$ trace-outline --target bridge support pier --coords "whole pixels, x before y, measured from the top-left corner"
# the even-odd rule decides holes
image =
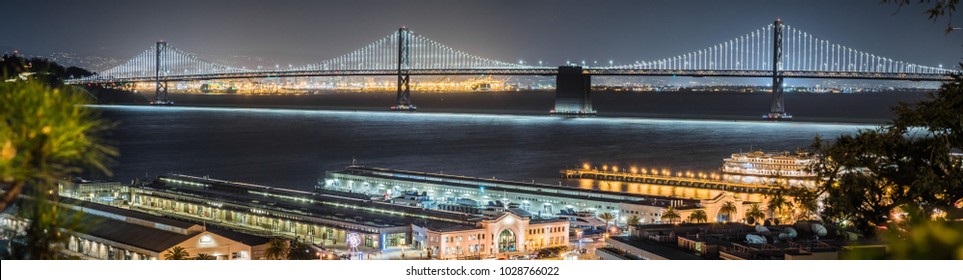
[[[590,116],[598,113],[592,108],[591,99],[591,76],[583,71],[582,67],[578,66],[559,66],[556,78],[556,87],[555,106],[551,113],[552,115],[571,116]]]
[[[775,76],[774,74],[773,79],[770,112],[763,118],[775,120],[780,119],[790,119],[793,117],[791,115],[785,112],[783,91],[783,82],[784,78],[781,76]]]

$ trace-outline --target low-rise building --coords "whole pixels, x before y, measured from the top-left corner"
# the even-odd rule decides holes
[[[630,255],[639,259],[658,260],[699,259],[758,260],[769,260],[773,259],[786,260],[820,259],[825,260],[839,259],[841,253],[846,251],[850,242],[846,236],[836,236],[820,224],[801,222],[793,225],[765,227],[759,225],[755,227],[737,223],[683,224],[675,225],[643,225],[632,227],[628,236],[613,237],[606,240],[606,245],[613,250],[622,254],[597,254],[600,258],[613,259],[624,259],[624,255]]]
[[[176,247],[180,247],[187,253],[189,258],[202,254],[225,260],[242,260],[262,258],[268,242],[267,238],[236,232],[225,229],[209,228],[196,224],[147,214],[106,205],[89,202],[84,202],[68,198],[62,198],[59,203],[71,215],[76,212],[81,220],[79,227],[66,232],[69,236],[63,250],[64,255],[82,259],[119,260],[163,260]],[[27,226],[28,221],[9,214],[2,214],[0,218],[0,226],[16,231],[21,230]]]
[[[432,258],[440,259],[493,258],[499,256],[530,253],[539,249],[555,247],[568,246],[569,242],[568,222],[555,219],[534,219],[527,211],[509,208],[493,218],[481,220],[474,226],[444,227],[426,227],[426,233],[428,241],[427,246]]]

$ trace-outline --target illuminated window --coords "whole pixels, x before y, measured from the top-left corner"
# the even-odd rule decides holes
[[[204,235],[200,237],[200,243],[204,244],[211,243],[213,242],[213,238],[209,235]]]

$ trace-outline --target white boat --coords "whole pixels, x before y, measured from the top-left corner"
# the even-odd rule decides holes
[[[754,152],[736,153],[725,159],[721,170],[724,174],[724,178],[728,181],[744,183],[771,183],[778,180],[791,185],[810,185],[816,175],[809,170],[809,166],[813,163],[814,157],[808,153],[800,151],[793,153],[787,151],[779,152],[752,151]]]

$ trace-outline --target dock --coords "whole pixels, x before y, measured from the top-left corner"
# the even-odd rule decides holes
[[[717,179],[673,176],[611,171],[606,171],[594,169],[563,169],[560,171],[562,178],[589,179],[635,183],[686,187],[719,190],[746,193],[753,193],[768,194],[777,192],[779,188],[764,184],[751,184],[722,181]]]

